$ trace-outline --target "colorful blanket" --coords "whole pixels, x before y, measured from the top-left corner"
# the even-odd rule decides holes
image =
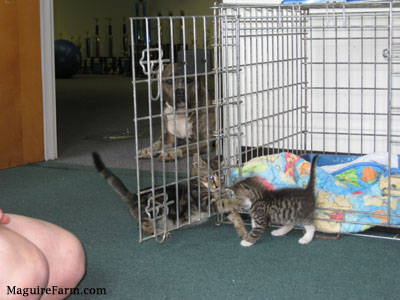
[[[388,171],[384,165],[374,162],[358,162],[349,164],[331,174],[317,166],[316,171],[317,178],[316,183],[317,205],[315,224],[317,231],[328,233],[341,233],[360,232],[369,228],[375,224],[400,224],[400,217],[388,217],[389,213],[400,215],[400,192],[392,190],[389,207],[387,192],[388,180]],[[253,176],[260,176],[269,182],[271,190],[287,187],[305,187],[309,179],[310,163],[300,157],[290,153],[280,153],[280,154],[258,157],[244,164],[242,171],[242,178]],[[391,185],[400,187],[400,175],[392,175],[399,171],[393,168],[391,178]],[[240,181],[239,170],[235,169],[230,173],[233,183]]]

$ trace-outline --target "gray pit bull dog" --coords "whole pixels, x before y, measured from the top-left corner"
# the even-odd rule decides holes
[[[162,98],[164,110],[163,118],[164,134],[164,152],[159,153],[162,149],[162,135],[152,146],[153,155],[159,154],[158,159],[168,161],[175,160],[175,155],[178,160],[186,156],[188,151],[190,156],[197,152],[197,147],[196,142],[201,142],[199,145],[200,153],[207,153],[207,139],[213,138],[213,134],[215,127],[215,112],[214,108],[206,107],[207,101],[210,106],[214,96],[204,87],[204,76],[197,76],[197,86],[194,76],[187,76],[185,89],[185,78],[178,75],[178,64],[174,64],[174,70],[177,77],[174,78],[175,83],[173,86],[172,71],[172,64],[169,64],[164,67],[162,74]],[[150,147],[146,147],[138,152],[140,158],[151,158],[151,154]],[[175,136],[177,145],[182,147],[176,148],[175,154]],[[210,152],[214,143],[210,143]],[[192,144],[188,149],[186,144]],[[196,88],[197,87],[197,94],[196,98]],[[188,112],[186,117],[186,109]],[[197,134],[199,138],[197,141]]]

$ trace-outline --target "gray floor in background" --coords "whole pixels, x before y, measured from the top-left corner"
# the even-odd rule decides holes
[[[91,152],[98,151],[102,156],[108,167],[136,169],[135,138],[110,141],[109,137],[113,137],[134,135],[134,117],[132,83],[132,78],[119,75],[77,75],[69,79],[57,79],[56,84],[57,118],[58,150],[58,157],[57,162],[79,165],[92,165]],[[147,86],[143,85],[137,87],[138,116],[148,116],[148,97]],[[138,126],[139,149],[149,145],[149,122],[141,122]],[[178,171],[184,173],[187,169],[187,162],[184,158],[177,165]],[[149,170],[151,166],[151,160],[140,160],[140,169]],[[156,124],[160,124],[160,119],[157,119],[153,130],[154,139],[159,138],[159,129]],[[152,101],[153,114],[158,113],[160,108],[160,101]],[[154,170],[164,171],[163,165],[154,159]],[[166,163],[165,171],[175,171],[175,163]]]

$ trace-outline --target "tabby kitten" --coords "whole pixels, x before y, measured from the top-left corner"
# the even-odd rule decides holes
[[[216,201],[218,211],[222,213],[229,213],[228,218],[233,222],[238,235],[242,238],[241,245],[246,247],[252,245],[259,239],[270,223],[284,225],[270,233],[274,236],[281,236],[287,233],[297,224],[303,224],[306,232],[303,237],[299,239],[299,244],[306,244],[312,241],[315,232],[315,228],[313,220],[316,203],[315,188],[315,171],[317,154],[312,161],[310,173],[310,178],[306,188],[284,188],[277,190],[266,190],[265,180],[260,177],[249,177],[242,181],[237,183],[231,187],[226,189],[226,194],[230,195],[230,199],[226,198]],[[251,223],[252,228],[249,234],[244,227],[243,221],[237,211],[242,208],[250,211]]]
[[[156,221],[157,234],[163,233],[164,223],[166,221],[167,231],[177,228],[179,226],[187,225],[192,222],[206,221],[209,217],[209,210],[211,214],[216,212],[215,204],[208,201],[208,187],[210,187],[210,193],[211,199],[215,199],[219,184],[217,173],[214,168],[214,161],[210,163],[210,172],[211,176],[208,176],[208,165],[200,156],[194,155],[191,171],[191,176],[189,188],[186,182],[182,183],[169,185],[165,187],[161,186],[155,187],[154,205],[155,209],[153,211],[153,199],[151,191],[140,195],[140,213],[138,210],[138,195],[132,193],[128,190],[120,179],[105,166],[99,154],[95,152],[92,155],[97,170],[123,199],[127,204],[131,215],[135,220],[139,220],[139,212],[141,219],[142,229],[145,234],[154,235],[154,217]],[[165,214],[164,199],[167,199],[168,203]],[[199,172],[201,177],[197,178]],[[166,219],[162,217],[166,214]],[[189,210],[191,213],[189,217]]]

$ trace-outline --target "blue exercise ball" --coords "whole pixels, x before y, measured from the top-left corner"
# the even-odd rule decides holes
[[[82,60],[80,51],[75,44],[69,41],[65,40],[55,40],[55,66],[56,78],[67,78],[71,77],[76,74],[79,70],[81,65],[81,60]]]

